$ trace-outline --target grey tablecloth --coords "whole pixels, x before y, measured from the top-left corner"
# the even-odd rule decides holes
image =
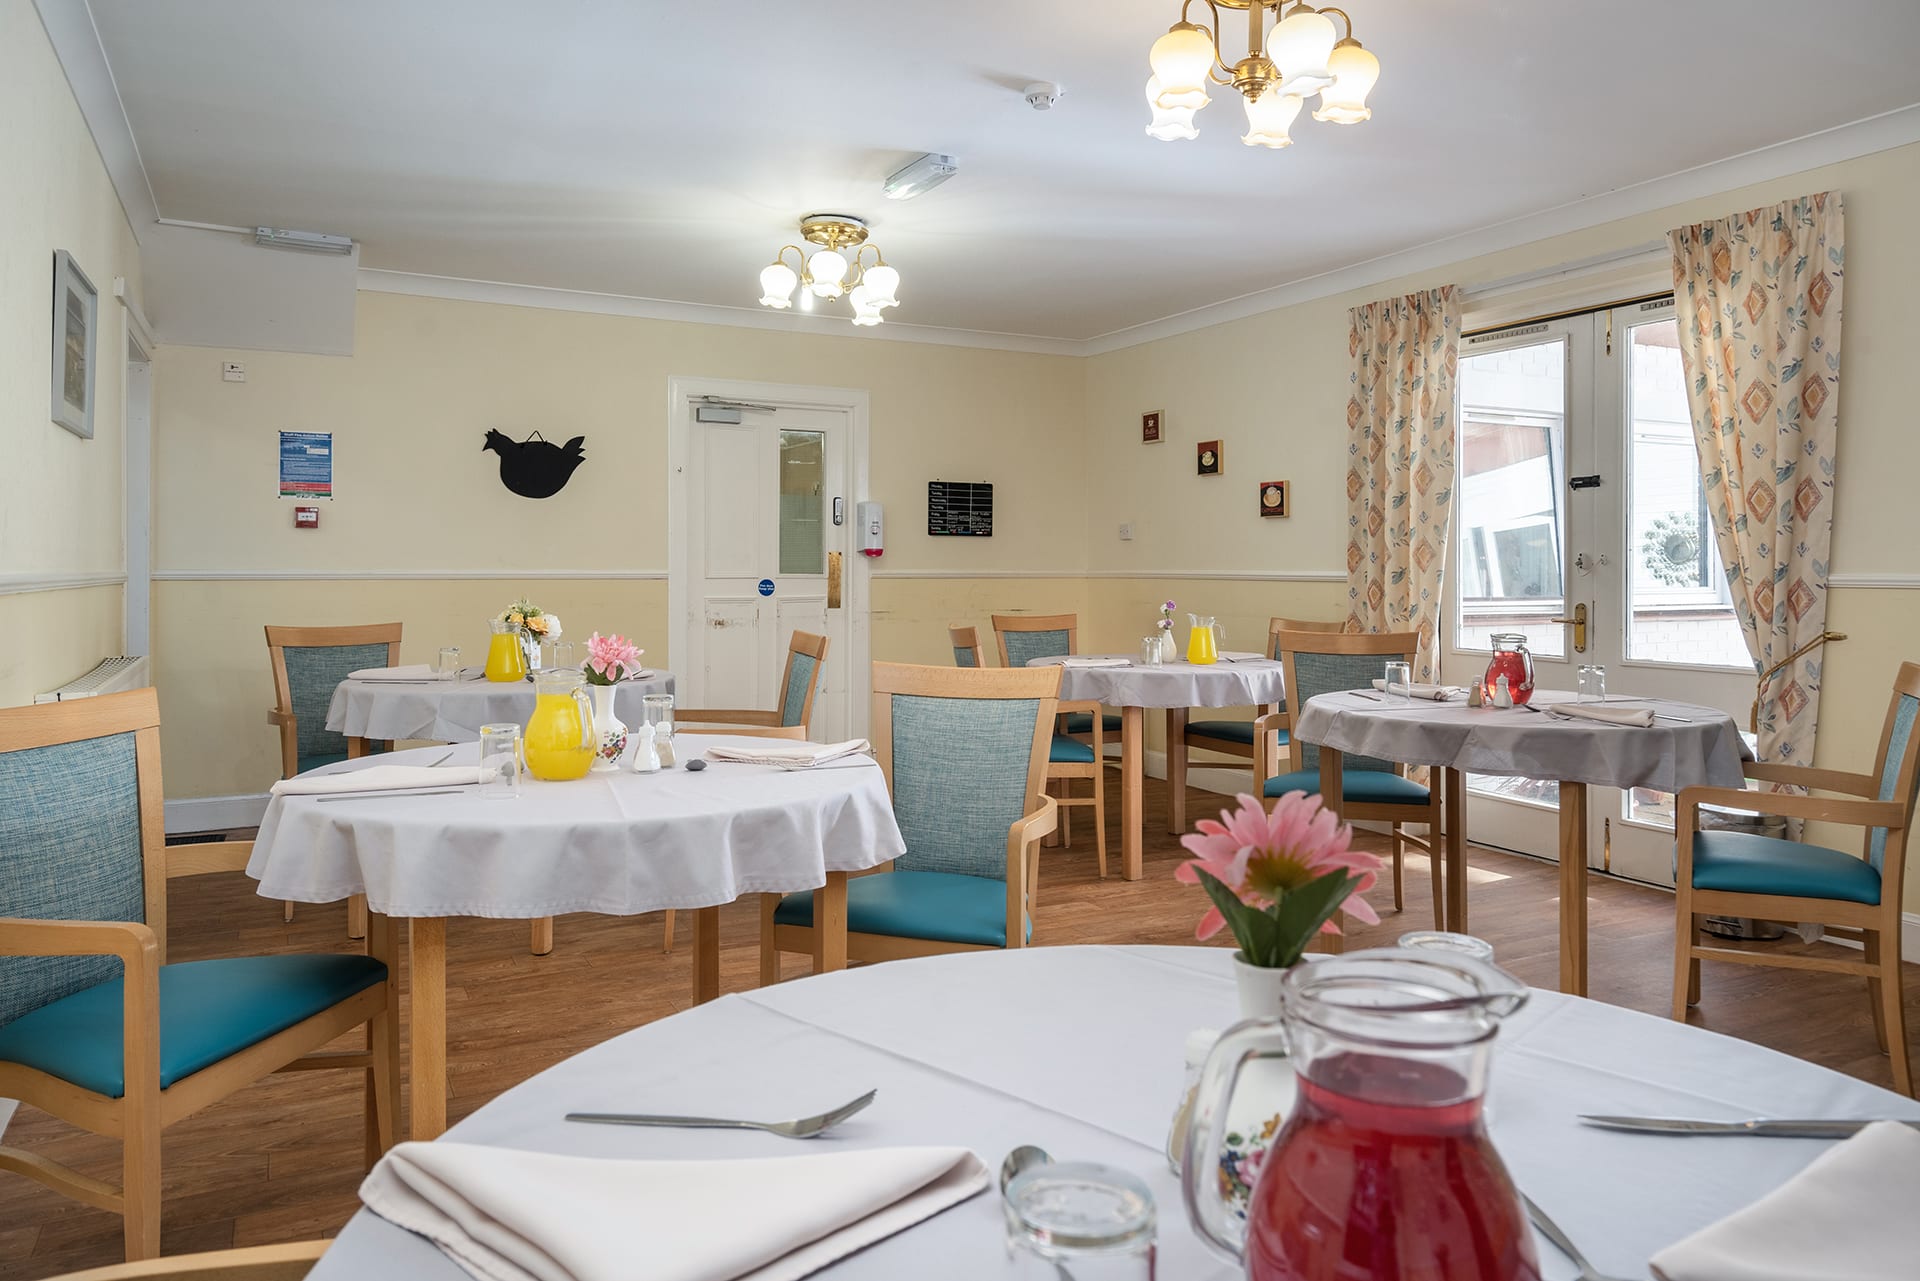
[[[1224,1281],[1244,1274],[1207,1254],[1191,1231],[1161,1148],[1182,1082],[1182,1045],[1190,1028],[1223,1027],[1239,1019],[1227,948],[1042,947],[878,964],[725,997],[610,1040],[520,1084],[451,1129],[448,1140],[585,1156],[666,1159],[774,1157],[796,1153],[793,1141],[759,1133],[567,1125],[569,1109],[771,1117],[805,1116],[877,1087],[873,1106],[817,1142],[839,1149],[912,1144],[966,1144],[994,1168],[1012,1146],[1035,1143],[1058,1157],[1116,1164],[1147,1180],[1159,1206],[1159,1275],[1172,1281]],[[1490,1082],[1492,1136],[1514,1177],[1609,1274],[1645,1278],[1650,1254],[1776,1188],[1834,1145],[1826,1141],[1674,1138],[1613,1133],[1580,1126],[1579,1112],[1705,1117],[1920,1117],[1920,1105],[1859,1081],[1705,1030],[1557,993],[1540,991],[1500,1030]],[[992,1190],[823,1270],[820,1281],[955,1281],[1029,1276],[1005,1252],[1000,1201]],[[361,1211],[311,1273],[313,1281],[462,1281],[464,1273],[430,1244]],[[1574,1268],[1543,1239],[1536,1244],[1547,1281],[1574,1277]],[[645,1275],[643,1242],[636,1242],[636,1277]],[[1036,993],[1065,993],[1073,1000],[1036,999]]]
[[[535,687],[529,682],[493,682],[482,679],[415,683],[345,680],[336,687],[328,709],[326,728],[339,734],[377,740],[431,740],[443,742],[469,742],[478,740],[480,726],[492,723],[526,723],[535,707]],[[616,714],[629,726],[642,723],[641,698],[648,693],[674,693],[675,681],[672,672],[657,671],[649,678],[621,683],[615,698]]]
[[[1556,718],[1523,709],[1470,708],[1463,702],[1438,703],[1415,699],[1412,704],[1374,701],[1356,694],[1338,693],[1315,697],[1295,713],[1293,733],[1306,742],[1330,746],[1344,752],[1409,764],[1450,766],[1474,773],[1582,783],[1620,788],[1645,787],[1672,793],[1694,785],[1744,787],[1741,761],[1751,759],[1732,717],[1716,709],[1656,699],[1609,697],[1609,707],[1647,707],[1685,720],[1658,719],[1648,728],[1611,725],[1588,720]],[[1573,694],[1537,690],[1533,702],[1543,706],[1575,699]]]
[[[1228,707],[1279,702],[1284,696],[1283,668],[1279,662],[1270,659],[1250,658],[1205,665],[1177,662],[1149,668],[1132,661],[1125,667],[1063,667],[1060,699],[1074,701],[1094,701],[1109,707],[1175,708],[1180,707]],[[1033,659],[1028,666],[1063,666],[1062,658]]]

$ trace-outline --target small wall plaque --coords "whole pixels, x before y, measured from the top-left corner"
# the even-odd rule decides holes
[[[1141,421],[1142,437],[1143,443],[1157,443],[1162,439],[1161,428],[1162,411],[1153,411],[1142,415]]]
[[[1222,441],[1216,440],[1199,442],[1197,449],[1197,474],[1203,476],[1220,475],[1223,471]]]
[[[1270,481],[1260,483],[1259,498],[1259,515],[1264,518],[1283,518],[1289,516],[1288,499],[1288,481]]]

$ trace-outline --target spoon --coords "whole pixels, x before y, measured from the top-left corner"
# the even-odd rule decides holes
[[[1598,1271],[1558,1225],[1529,1197],[1522,1194],[1522,1199],[1531,1221],[1579,1270],[1579,1281],[1628,1281]]]

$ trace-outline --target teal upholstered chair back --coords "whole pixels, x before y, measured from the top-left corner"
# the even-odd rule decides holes
[[[1077,615],[1036,616],[1016,616],[994,615],[992,622],[1004,667],[1021,669],[1034,659],[1066,656],[1075,652],[1077,637]]]
[[[0,915],[32,919],[142,922],[146,919],[144,853],[142,848],[135,734],[127,732],[0,753]],[[118,976],[122,963],[114,957],[0,957],[0,1026],[63,997]]]
[[[956,666],[964,668],[979,668],[985,666],[977,628],[970,626],[955,626],[949,628]]]
[[[1023,667],[1036,658],[1065,656],[1071,653],[1069,634],[1065,629],[1040,631],[1012,631],[1003,634],[1009,667]]]
[[[779,712],[781,725],[787,727],[805,725],[809,719],[810,707],[827,647],[826,637],[795,631],[790,640],[787,667],[782,687]]]
[[[1901,802],[1910,825],[1916,800],[1916,787],[1920,785],[1920,769],[1915,757],[1920,756],[1920,733],[1916,733],[1916,718],[1920,716],[1920,696],[1902,691],[1896,693],[1882,747],[1876,800]],[[1868,831],[1867,855],[1875,870],[1883,872],[1889,833],[1887,828],[1873,828]],[[1902,678],[1908,674],[1903,667]]]
[[[346,738],[325,728],[329,705],[336,687],[354,670],[388,666],[388,647],[385,643],[331,646],[287,647],[285,657],[293,711],[296,719],[301,770],[313,767],[308,762],[320,763],[323,758],[342,756],[347,752]]]
[[[1009,828],[1025,815],[1030,798],[1032,753],[1043,700],[1030,698],[942,697],[894,694],[890,697],[893,804],[907,852],[894,863],[897,870],[958,873],[1005,881]]]
[[[1286,675],[1288,703],[1296,717],[1309,700],[1319,695],[1342,690],[1370,688],[1370,681],[1382,677],[1387,661],[1413,661],[1415,648],[1410,636],[1397,646],[1376,645],[1370,647],[1377,652],[1355,653],[1339,652],[1342,644],[1330,637],[1325,648],[1305,648],[1297,633],[1285,633],[1295,637],[1295,647],[1284,656],[1289,665]],[[1290,745],[1296,769],[1318,769],[1319,747],[1301,740],[1296,733]],[[1353,753],[1344,755],[1345,770],[1394,771],[1394,763]]]

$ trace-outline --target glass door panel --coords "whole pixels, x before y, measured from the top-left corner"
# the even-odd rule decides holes
[[[825,435],[820,432],[781,430],[779,434],[779,572],[784,575],[816,575],[824,573],[825,505]]]

